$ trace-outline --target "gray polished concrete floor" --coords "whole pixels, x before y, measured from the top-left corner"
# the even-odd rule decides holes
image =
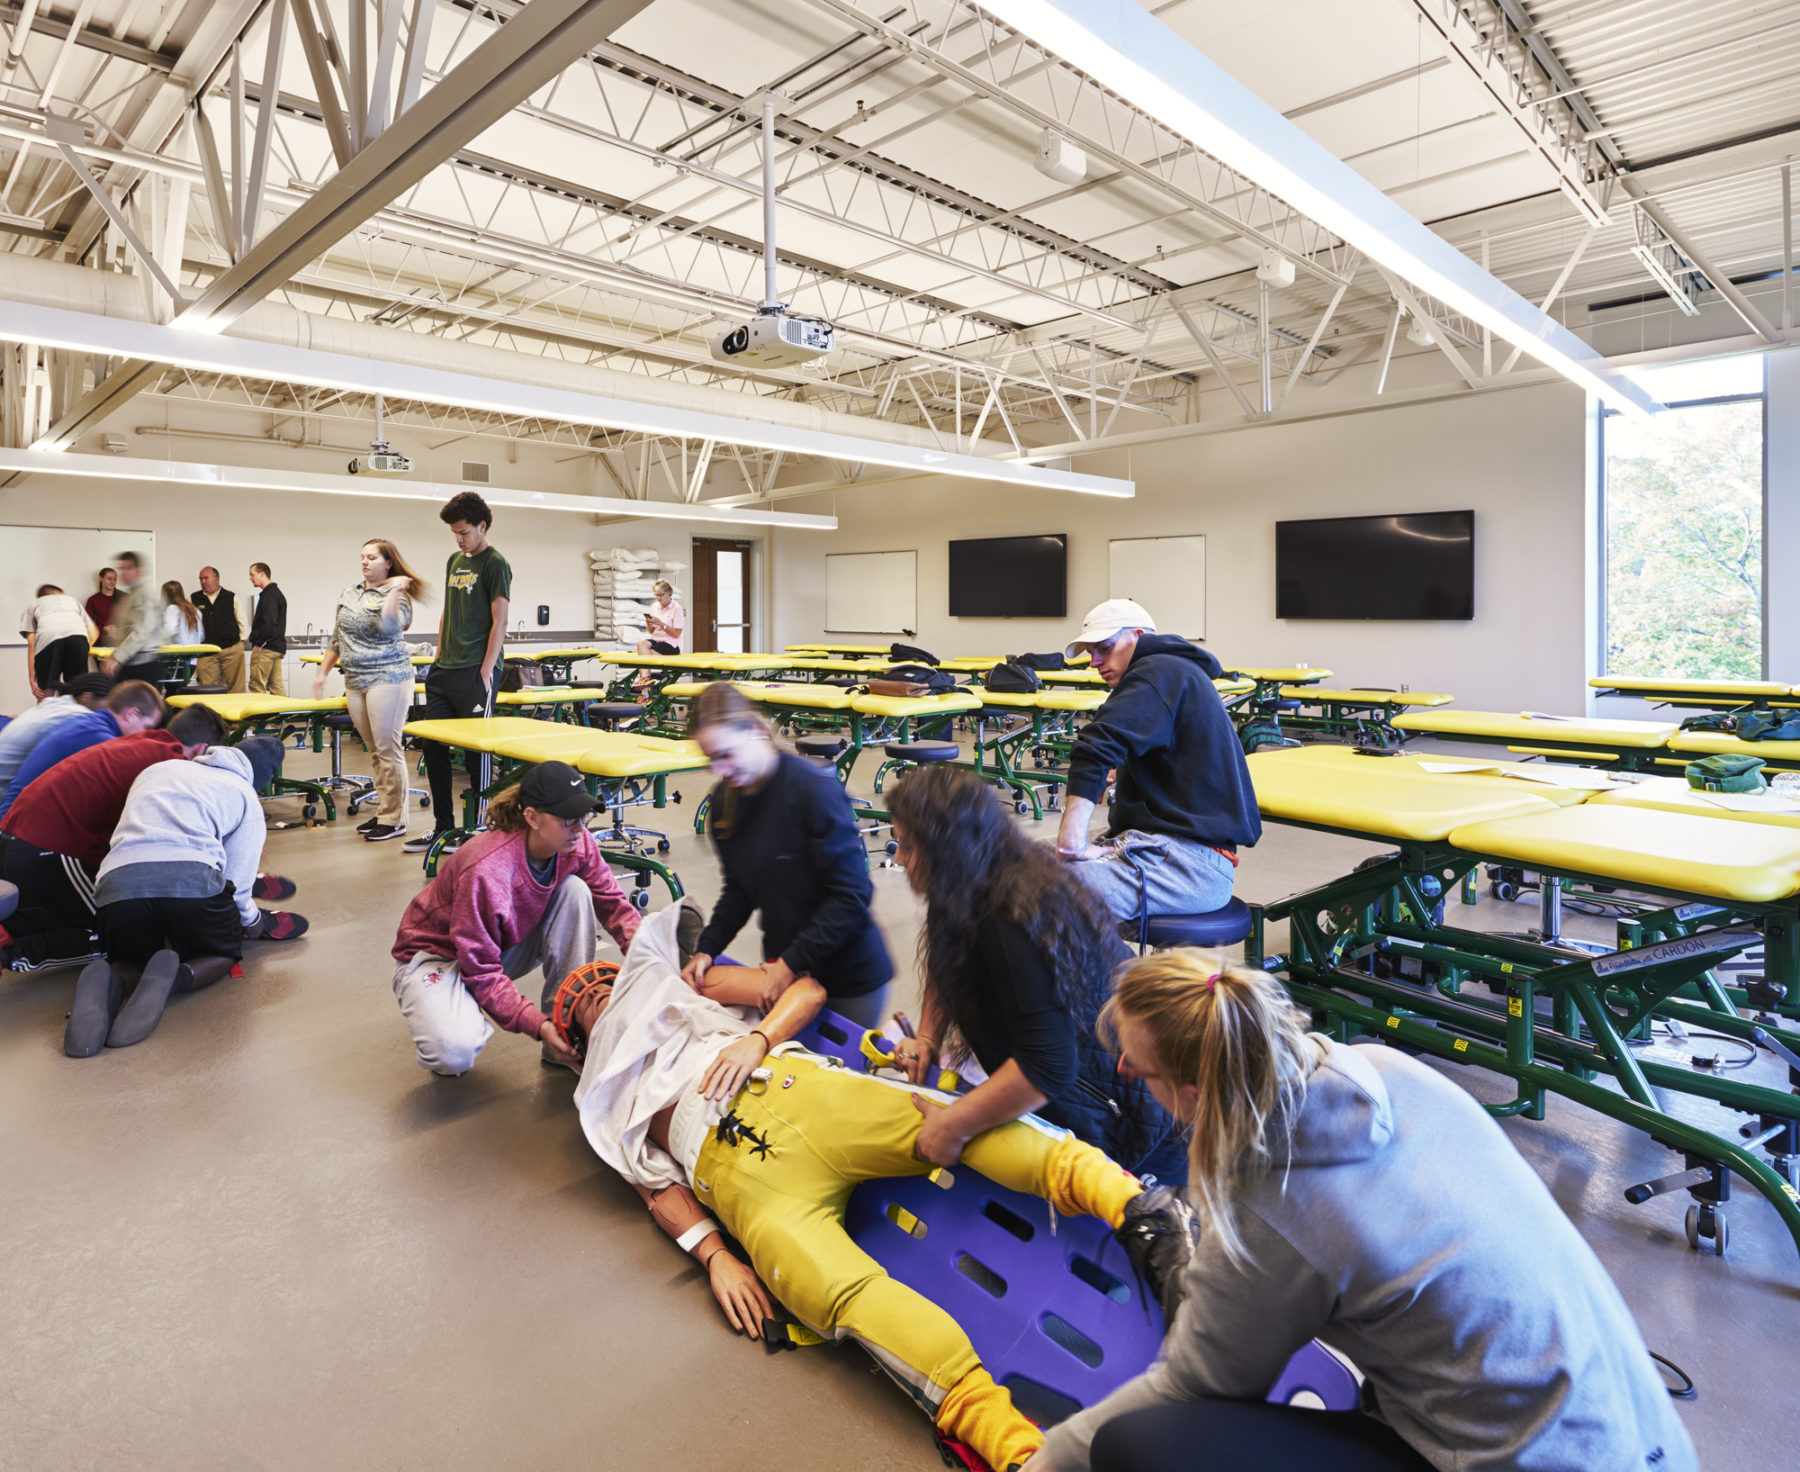
[[[342,819],[333,827],[271,834],[266,866],[294,877],[313,930],[300,943],[253,953],[244,978],[177,1002],[145,1045],[74,1062],[60,1052],[73,972],[0,978],[0,1468],[41,1472],[108,1467],[150,1472],[637,1467],[926,1469],[939,1465],[924,1420],[855,1348],[840,1345],[772,1356],[734,1336],[704,1283],[584,1143],[570,1102],[574,1076],[540,1066],[535,1045],[501,1033],[469,1077],[443,1081],[420,1072],[390,992],[388,950],[400,911],[423,877],[397,844],[365,845]],[[1792,1466],[1789,1419],[1800,1275],[1793,1245],[1766,1204],[1742,1192],[1731,1204],[1731,1251],[1723,1260],[1689,1253],[1682,1234],[1683,1196],[1628,1207],[1623,1187],[1680,1167],[1668,1152],[1594,1114],[1553,1101],[1548,1121],[1506,1128],[1612,1271],[1652,1345],[1696,1377],[1700,1398],[1680,1407],[1709,1469]],[[1342,873],[1372,846],[1275,827],[1242,864],[1239,893],[1266,902]],[[912,959],[918,909],[899,871],[876,870],[876,907],[902,971],[897,1002],[917,1014]],[[684,782],[688,803],[665,813],[679,872],[704,904],[717,894],[716,866],[687,826],[704,784]],[[1533,908],[1485,899],[1459,922],[1523,930]],[[1456,1075],[1484,1099],[1509,1096],[1502,1081],[1465,1069]]]

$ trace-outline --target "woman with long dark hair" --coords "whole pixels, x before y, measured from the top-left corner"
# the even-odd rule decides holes
[[[992,788],[971,771],[924,766],[907,774],[890,797],[899,862],[928,909],[918,945],[924,998],[920,1033],[898,1045],[899,1060],[915,1084],[933,1080],[939,1062],[973,1056],[989,1077],[946,1109],[930,1112],[919,1142],[921,1156],[943,1166],[954,1163],[968,1139],[1003,1122],[1033,1113],[1102,1148],[1130,1170],[1176,1184],[1186,1179],[1183,1147],[1174,1123],[1139,1082],[1116,1077],[1113,1060],[1095,1034],[1096,1019],[1111,993],[1110,975],[1130,954],[1115,930],[1116,921],[1045,845],[1031,840],[1002,808]]]

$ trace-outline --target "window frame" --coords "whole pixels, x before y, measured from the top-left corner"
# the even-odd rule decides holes
[[[1756,354],[1762,383],[1759,391],[1667,401],[1664,409],[1686,409],[1755,402],[1760,404],[1761,479],[1760,500],[1761,515],[1760,540],[1761,555],[1759,625],[1760,639],[1759,680],[1769,680],[1770,654],[1768,517],[1769,513],[1768,418],[1768,378],[1766,354]],[[1618,417],[1621,411],[1601,405],[1596,440],[1598,458],[1597,477],[1598,495],[1597,546],[1599,599],[1596,619],[1598,646],[1594,664],[1601,678],[1612,674],[1608,666],[1608,617],[1610,609],[1608,519],[1609,480],[1607,442],[1608,421]]]

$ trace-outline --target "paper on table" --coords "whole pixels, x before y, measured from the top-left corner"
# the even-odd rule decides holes
[[[1504,775],[1548,785],[1577,789],[1600,791],[1615,785],[1612,776],[1603,770],[1576,766],[1520,766],[1505,768]]]
[[[1419,770],[1437,774],[1462,774],[1486,772],[1500,772],[1501,764],[1497,762],[1444,762],[1421,760],[1417,763]]]
[[[1800,813],[1800,803],[1765,792],[1750,794],[1696,793],[1703,801],[1726,810],[1745,812],[1761,812],[1777,814]]]

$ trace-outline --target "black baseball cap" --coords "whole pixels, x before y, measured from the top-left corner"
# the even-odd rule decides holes
[[[569,764],[559,761],[547,761],[534,766],[520,782],[519,806],[532,808],[566,819],[585,817],[598,809],[599,805],[587,790],[584,779]]]

